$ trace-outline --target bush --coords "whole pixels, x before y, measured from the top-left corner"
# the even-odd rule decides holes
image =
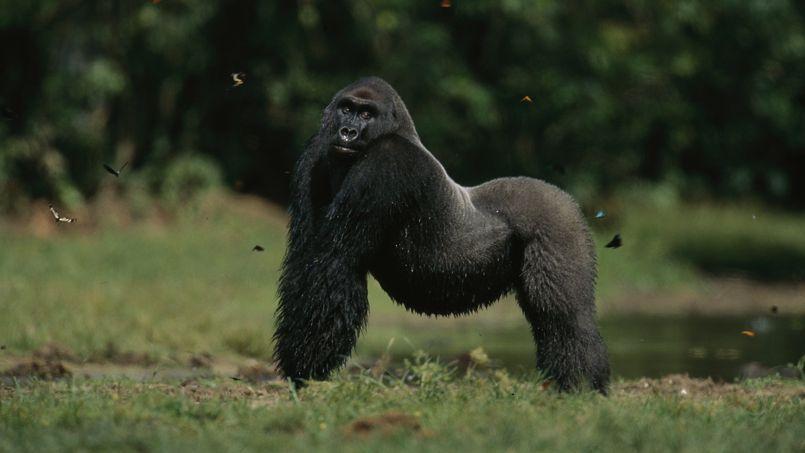
[[[222,183],[221,171],[215,161],[207,157],[195,154],[184,154],[171,161],[164,172],[164,178],[161,183],[161,193],[164,200],[170,205],[176,207],[182,205],[191,204],[207,191],[220,187]]]

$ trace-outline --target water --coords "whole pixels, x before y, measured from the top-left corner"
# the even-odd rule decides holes
[[[686,373],[693,377],[710,377],[717,380],[730,381],[742,375],[748,365],[754,363],[769,368],[797,362],[805,353],[805,316],[703,316],[699,315],[673,316],[628,315],[603,318],[599,324],[609,349],[613,376],[626,378],[655,377],[678,373]],[[446,359],[454,358],[466,350],[467,343],[481,345],[497,363],[515,373],[531,370],[535,363],[534,348],[528,327],[524,324],[509,328],[477,328],[464,326],[457,332],[436,331],[418,334],[417,346],[395,347],[391,355],[399,359],[409,354],[413,349],[420,348],[431,354]],[[755,336],[748,336],[742,331],[752,331]]]
[[[742,369],[750,363],[758,363],[766,367],[773,367],[797,362],[805,353],[805,316],[702,316],[670,317],[630,316],[602,320],[602,332],[610,349],[613,375],[629,378],[644,376],[655,377],[673,373],[687,373],[693,377],[710,377],[720,380],[732,380],[741,375]],[[744,331],[753,332],[755,336],[747,336]]]

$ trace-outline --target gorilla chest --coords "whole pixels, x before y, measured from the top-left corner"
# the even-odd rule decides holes
[[[419,312],[437,314],[455,311],[457,306],[466,306],[468,310],[492,302],[510,289],[515,272],[512,268],[512,237],[507,225],[494,219],[470,219],[462,218],[451,222],[416,221],[402,227],[375,256],[370,271],[392,298],[409,308]]]

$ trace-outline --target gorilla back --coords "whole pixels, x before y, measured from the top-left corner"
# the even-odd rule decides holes
[[[289,242],[283,266],[275,339],[275,356],[284,374],[295,380],[324,379],[348,358],[367,319],[366,277],[370,271],[394,300],[417,313],[441,315],[470,313],[513,291],[531,327],[537,347],[537,365],[565,391],[588,384],[605,394],[610,377],[605,345],[596,327],[594,302],[595,256],[592,240],[576,203],[557,187],[532,178],[502,178],[468,189],[453,182],[435,157],[422,145],[406,107],[393,88],[378,78],[362,79],[339,91],[324,111],[320,130],[308,143],[293,176]]]

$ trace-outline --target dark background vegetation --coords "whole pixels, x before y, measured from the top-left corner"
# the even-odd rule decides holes
[[[792,208],[805,206],[805,118],[805,3],[785,0],[722,0],[454,1],[451,8],[441,8],[439,0],[260,1],[184,0],[0,0],[0,100],[4,115],[0,127],[0,209],[18,212],[27,201],[46,198],[72,206],[94,199],[106,177],[101,163],[118,165],[131,160],[129,185],[170,197],[218,183],[285,203],[290,170],[307,137],[316,130],[321,110],[336,90],[360,76],[379,75],[396,87],[409,106],[424,142],[460,184],[470,185],[502,175],[533,175],[559,184],[584,200],[607,196],[642,180],[682,198],[753,199]],[[232,88],[232,72],[246,73],[246,84]],[[534,103],[519,102],[527,94]]]

